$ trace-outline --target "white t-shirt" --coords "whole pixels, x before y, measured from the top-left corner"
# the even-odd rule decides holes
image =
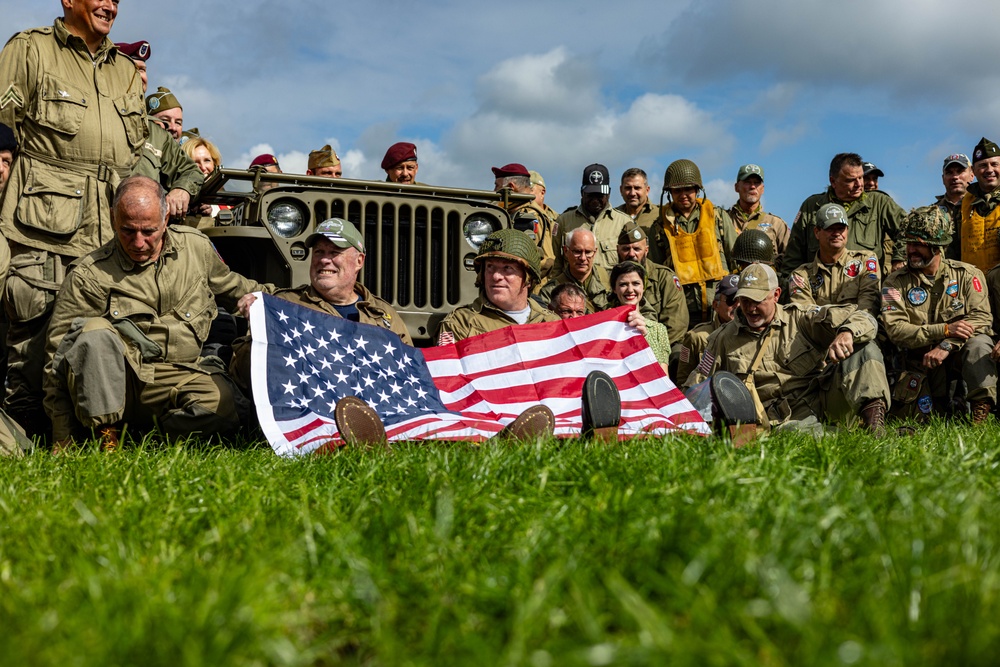
[[[530,305],[522,310],[514,311],[504,311],[507,315],[513,319],[516,323],[521,324],[525,324],[527,321],[531,311]]]

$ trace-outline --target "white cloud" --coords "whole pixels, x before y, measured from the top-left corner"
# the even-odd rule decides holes
[[[758,148],[764,156],[780,148],[793,145],[797,143],[809,133],[811,126],[807,121],[801,121],[791,126],[778,126],[770,125],[766,128],[763,136],[760,141]]]

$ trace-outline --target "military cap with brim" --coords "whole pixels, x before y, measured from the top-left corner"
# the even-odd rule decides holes
[[[863,162],[862,165],[864,175],[874,174],[875,177],[881,178],[885,176],[881,169],[878,168],[874,163],[868,162]]]
[[[641,226],[633,220],[623,225],[623,226],[617,241],[617,245],[629,245],[640,241],[648,237]]]
[[[965,169],[971,167],[971,160],[964,154],[952,154],[945,158],[943,163],[942,170],[944,172],[953,164],[958,164]]]
[[[581,192],[584,194],[610,194],[610,175],[607,167],[598,163],[587,166],[584,170],[582,180]]]
[[[147,61],[151,54],[151,45],[145,40],[132,43],[116,43],[115,45],[118,49],[120,53],[133,60]]]
[[[729,299],[734,298],[738,290],[740,277],[739,274],[730,274],[723,277],[716,286],[716,293],[721,294]]]
[[[491,167],[495,178],[501,178],[522,176],[530,178],[530,174],[524,165],[517,163],[511,163],[500,167]]]
[[[417,161],[417,150],[414,144],[406,142],[399,142],[392,145],[387,151],[381,163],[381,168],[384,170],[389,169],[405,161]]]
[[[842,225],[849,226],[849,220],[845,209],[837,203],[828,203],[822,205],[818,210],[816,216],[816,226],[824,230],[836,225]]]
[[[763,182],[764,176],[764,170],[759,166],[755,164],[745,164],[738,169],[737,180],[739,183],[752,176],[758,176]]]
[[[995,143],[983,137],[976,146],[973,153],[973,163],[986,159],[1000,156],[1000,147]]]
[[[323,146],[321,149],[312,151],[309,154],[307,166],[309,170],[315,170],[324,167],[334,167],[341,164],[339,157],[329,144]]]
[[[779,285],[777,276],[773,268],[768,265],[756,263],[750,265],[740,273],[739,283],[735,296],[750,299],[757,302],[763,301],[772,295]]]
[[[309,235],[306,240],[306,246],[311,248],[318,240],[324,239],[329,241],[339,248],[353,247],[361,253],[365,253],[365,249],[363,237],[356,227],[351,222],[338,218],[330,218],[320,223],[316,228],[315,232]]]
[[[155,114],[164,111],[176,108],[182,108],[179,102],[170,90],[164,87],[158,87],[156,92],[146,97],[146,106],[147,114]]]
[[[17,144],[15,136],[11,128],[0,122],[0,151],[6,151],[15,152],[17,148]]]

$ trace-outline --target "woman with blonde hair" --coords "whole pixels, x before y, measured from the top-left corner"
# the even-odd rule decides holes
[[[195,137],[183,143],[182,148],[185,152],[196,164],[202,173],[207,177],[217,169],[221,167],[221,154],[215,145],[209,141],[200,137]]]

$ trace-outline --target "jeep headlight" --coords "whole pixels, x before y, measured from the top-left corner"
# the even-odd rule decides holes
[[[284,238],[293,238],[301,234],[307,223],[307,211],[303,205],[295,201],[286,199],[277,201],[268,208],[267,221],[272,231],[277,235]]]
[[[481,244],[489,234],[500,229],[499,223],[494,217],[478,213],[467,218],[463,226],[463,232],[466,240],[474,250],[478,251]]]

